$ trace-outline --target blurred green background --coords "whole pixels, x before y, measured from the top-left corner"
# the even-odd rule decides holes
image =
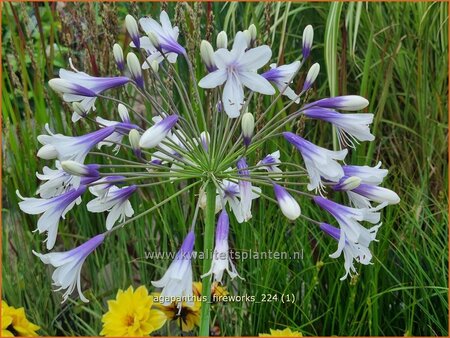
[[[360,275],[352,280],[338,281],[344,273],[343,259],[333,260],[327,256],[335,250],[336,243],[306,222],[287,223],[274,205],[260,199],[251,222],[242,225],[232,224],[232,248],[238,250],[303,252],[303,260],[249,260],[236,262],[237,269],[246,280],[227,284],[230,293],[240,295],[295,294],[295,303],[230,303],[213,305],[213,318],[222,335],[257,335],[272,328],[292,327],[308,335],[448,335],[448,219],[447,215],[448,161],[448,4],[440,2],[413,3],[132,3],[2,3],[2,162],[3,166],[2,297],[15,307],[24,306],[30,319],[41,327],[41,335],[98,335],[107,299],[113,298],[119,288],[143,284],[152,289],[150,281],[159,278],[169,262],[145,260],[145,251],[177,249],[189,223],[182,207],[195,204],[195,193],[167,204],[151,215],[135,222],[124,231],[111,238],[85,262],[82,278],[90,303],[84,305],[77,298],[60,305],[61,294],[51,292],[51,271],[32,255],[31,250],[43,251],[42,236],[34,233],[37,217],[23,214],[18,207],[17,188],[24,197],[34,195],[39,183],[35,175],[46,163],[35,156],[39,146],[35,137],[43,132],[47,121],[54,131],[65,134],[81,134],[93,128],[84,122],[74,125],[70,122],[71,110],[48,86],[48,80],[56,76],[59,68],[67,68],[70,56],[77,68],[93,75],[118,75],[112,54],[112,44],[129,45],[123,23],[125,14],[158,16],[162,6],[181,29],[181,39],[192,56],[202,39],[213,41],[221,29],[230,36],[254,23],[258,29],[258,41],[272,46],[274,62],[290,62],[300,57],[302,29],[310,23],[316,28],[311,62],[319,62],[322,70],[312,93],[313,99],[341,94],[360,94],[370,100],[369,112],[376,114],[372,129],[377,141],[360,145],[351,155],[351,163],[374,165],[380,160],[390,172],[385,186],[397,192],[402,200],[400,204],[386,208],[382,214],[383,225],[373,246],[373,266],[358,266]],[[88,214],[84,202],[60,224],[60,234],[55,250],[67,250],[104,229],[104,214]],[[308,121],[305,127],[310,139],[331,148],[330,126]],[[135,197],[132,202],[136,209],[143,210],[149,198],[159,199],[176,189],[169,185]],[[307,201],[301,206],[304,214],[319,220],[326,216]],[[98,116],[112,117],[113,105],[97,100]],[[278,145],[284,157],[295,154],[283,141]],[[199,278],[202,261],[195,261],[194,275]],[[196,70],[200,79],[204,71],[197,56]],[[261,154],[274,149],[261,149]]]

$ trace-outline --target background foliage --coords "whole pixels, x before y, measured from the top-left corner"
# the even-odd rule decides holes
[[[311,97],[318,98],[336,94],[361,94],[370,100],[369,111],[375,114],[373,130],[377,138],[371,145],[363,144],[351,154],[351,163],[374,165],[380,160],[391,170],[386,184],[400,195],[402,202],[383,211],[383,226],[379,232],[379,243],[374,244],[374,265],[360,268],[360,276],[340,283],[338,278],[343,275],[343,262],[328,258],[337,245],[311,225],[300,221],[288,223],[273,206],[262,199],[251,223],[232,226],[232,241],[234,250],[303,252],[303,260],[249,260],[237,262],[237,267],[246,280],[228,283],[229,293],[238,295],[295,294],[296,302],[284,304],[279,301],[268,303],[249,302],[214,305],[214,321],[224,335],[256,335],[271,328],[295,327],[308,335],[448,335],[448,291],[447,145],[448,77],[448,11],[446,3],[232,3],[199,4],[117,3],[2,3],[2,138],[3,162],[2,297],[15,307],[24,306],[31,320],[41,326],[42,335],[97,335],[101,328],[101,316],[106,310],[106,300],[114,297],[118,288],[144,284],[151,288],[150,281],[160,277],[169,262],[145,260],[145,251],[176,250],[186,230],[195,196],[191,195],[166,205],[150,216],[133,223],[128,229],[109,239],[85,264],[82,277],[91,303],[85,304],[76,299],[60,306],[60,295],[50,292],[51,272],[32,255],[31,249],[43,251],[42,236],[33,233],[37,218],[21,213],[17,205],[16,188],[26,197],[35,193],[38,183],[35,174],[45,163],[35,157],[38,146],[36,136],[42,133],[44,124],[49,122],[52,129],[65,134],[80,134],[93,127],[83,122],[74,125],[70,122],[71,110],[48,86],[47,81],[72,57],[76,67],[94,75],[118,74],[112,56],[112,44],[118,40],[123,46],[129,43],[123,29],[123,19],[128,12],[137,17],[157,14],[163,5],[180,27],[188,50],[192,54],[202,38],[213,41],[217,32],[224,28],[230,35],[254,22],[258,28],[260,43],[270,43],[279,62],[291,62],[300,55],[302,29],[309,23],[315,27],[313,59],[323,67]],[[70,248],[104,229],[104,215],[89,215],[82,203],[61,223],[57,250]],[[308,122],[300,128],[322,145],[332,147],[329,125]],[[166,191],[156,189],[134,198],[133,204],[142,211],[149,199],[158,199],[175,188],[165,185]],[[302,204],[303,214],[322,220],[325,215],[306,201]],[[98,116],[109,117],[113,109],[112,105],[98,101]],[[286,144],[280,142],[281,155],[300,160]],[[195,261],[195,276],[199,277],[201,262]],[[200,77],[204,70],[198,62],[197,72]],[[273,149],[260,149],[262,154]],[[255,109],[266,103],[261,100]]]

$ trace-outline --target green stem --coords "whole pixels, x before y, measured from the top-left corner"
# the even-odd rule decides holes
[[[214,237],[215,217],[216,188],[213,182],[209,181],[206,187],[206,205],[205,220],[204,243],[203,249],[204,251],[203,270],[203,274],[205,274],[210,270],[212,258],[211,255],[213,248]],[[200,323],[199,336],[209,336],[210,328],[210,309],[211,301],[210,303],[211,289],[211,277],[209,276],[203,278],[202,291],[202,300],[207,299],[202,303],[201,312]]]

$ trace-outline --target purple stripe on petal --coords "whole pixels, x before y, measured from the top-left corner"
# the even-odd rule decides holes
[[[281,186],[277,184],[273,184],[274,191],[276,198],[278,201],[283,200],[287,197],[290,197],[289,193],[282,187]]]
[[[229,229],[229,217],[225,209],[223,209],[218,219],[216,231],[216,243],[223,241],[227,241],[228,237]]]
[[[175,115],[171,115],[158,122],[156,125],[163,127],[164,131],[167,132],[171,130],[177,122],[179,117],[178,116],[178,115],[173,114]]]
[[[281,72],[276,68],[273,68],[267,71],[260,75],[263,77],[267,80],[270,81],[275,82],[281,78],[282,76]]]
[[[325,223],[321,223],[320,225],[320,229],[330,236],[339,241],[340,237],[340,234],[341,230],[329,224]]]
[[[179,252],[178,252],[177,256],[182,255],[182,258],[190,258],[190,254],[192,253],[194,247],[195,241],[195,236],[193,231],[190,231],[187,235],[183,242]]]

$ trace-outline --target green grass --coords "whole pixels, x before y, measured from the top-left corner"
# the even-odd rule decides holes
[[[375,142],[360,145],[351,155],[351,163],[375,165],[380,159],[390,171],[386,184],[401,196],[401,204],[384,209],[383,224],[373,249],[374,265],[358,267],[360,275],[353,280],[339,281],[344,272],[342,259],[334,260],[328,257],[337,244],[321,234],[314,225],[300,221],[288,224],[273,205],[261,198],[250,223],[231,225],[232,247],[237,250],[303,252],[302,260],[248,260],[235,262],[244,280],[227,284],[231,294],[254,295],[261,301],[263,294],[294,295],[295,303],[255,302],[218,304],[213,307],[213,319],[223,335],[253,335],[288,326],[310,335],[448,335],[448,219],[447,215],[448,177],[447,157],[448,113],[448,8],[446,3],[344,3],[338,7],[329,3],[212,3],[213,27],[206,28],[205,14],[209,5],[191,3],[187,5],[164,4],[172,15],[176,13],[189,50],[212,29],[212,37],[223,28],[231,35],[255,22],[261,43],[271,42],[274,56],[285,62],[295,60],[300,52],[302,30],[308,24],[315,26],[313,60],[320,63],[322,69],[312,95],[317,98],[338,94],[361,94],[370,100],[369,111],[376,114],[372,129],[377,138]],[[151,290],[150,281],[159,278],[169,262],[145,260],[145,251],[177,250],[190,222],[189,213],[195,206],[195,194],[174,200],[110,238],[84,265],[83,278],[90,304],[72,300],[61,306],[60,295],[50,292],[51,272],[32,255],[31,250],[42,250],[42,236],[33,233],[37,219],[18,210],[16,188],[25,196],[32,196],[39,185],[34,173],[47,164],[36,157],[38,146],[36,136],[42,133],[44,124],[49,122],[53,130],[67,134],[80,134],[94,127],[82,123],[72,126],[69,108],[46,84],[72,56],[78,67],[92,74],[117,74],[111,52],[114,41],[124,44],[126,37],[122,29],[124,16],[129,12],[137,17],[160,12],[158,3],[123,4],[50,3],[40,4],[2,3],[2,137],[3,162],[2,297],[15,307],[24,306],[30,319],[41,326],[42,335],[97,335],[101,329],[101,316],[106,310],[106,300],[114,297],[118,288],[144,284]],[[103,230],[105,216],[88,214],[83,203],[61,223],[57,249],[70,248]],[[142,210],[176,190],[172,185],[133,197],[134,210]],[[306,122],[307,136],[332,148],[331,128],[327,124]],[[326,216],[305,200],[302,204],[303,214],[321,220]],[[112,104],[98,102],[98,116],[111,116]],[[278,143],[284,157],[295,155],[283,141]],[[202,261],[194,261],[195,277],[200,278]],[[200,78],[204,70],[198,63],[196,70]],[[197,250],[201,249],[202,239],[198,236]],[[298,155],[292,158],[301,163]]]

